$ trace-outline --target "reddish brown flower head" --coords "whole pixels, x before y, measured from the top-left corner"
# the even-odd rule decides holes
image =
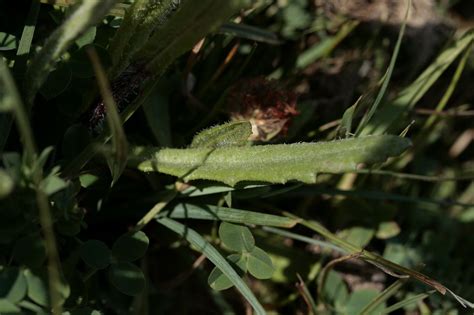
[[[235,84],[231,89],[228,96],[228,102],[231,119],[235,121],[246,120],[250,121],[252,125],[253,134],[250,140],[259,141],[267,141],[280,134],[285,135],[287,131],[292,117],[298,115],[296,108],[296,94],[286,89],[281,82],[274,80],[268,80],[262,76],[254,78],[243,80]]]

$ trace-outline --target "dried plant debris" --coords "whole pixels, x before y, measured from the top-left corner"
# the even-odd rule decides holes
[[[244,80],[235,84],[231,89],[228,98],[228,104],[232,121],[244,121],[249,120],[252,124],[252,129],[253,133],[250,140],[257,141],[268,141],[278,135],[285,135],[287,131],[292,117],[298,115],[296,108],[296,103],[297,97],[295,93],[285,88],[284,84],[276,80],[267,80],[263,76]]]

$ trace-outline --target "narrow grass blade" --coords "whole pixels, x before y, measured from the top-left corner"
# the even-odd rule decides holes
[[[407,21],[409,15],[410,9],[412,5],[411,0],[406,0],[407,4],[407,7],[402,25],[401,26],[397,41],[388,67],[386,72],[382,79],[382,84],[378,94],[373,104],[366,115],[363,118],[358,127],[356,131],[356,136],[359,136],[366,125],[368,121],[370,121],[377,109],[384,96],[392,75],[399,52],[401,45],[402,40],[404,35]]]
[[[101,65],[99,58],[95,50],[89,49],[88,53],[92,63],[102,97],[107,113],[106,117],[111,136],[114,156],[109,163],[113,179],[111,185],[114,185],[124,170],[127,162],[128,144],[124,131],[122,127],[122,122],[112,95],[111,89],[104,70]]]
[[[233,23],[229,22],[224,24],[220,27],[220,32],[234,35],[238,37],[268,44],[273,45],[277,45],[281,43],[277,36],[272,32],[253,26],[243,24]]]
[[[285,213],[288,217],[299,220],[298,223],[318,233],[334,244],[345,250],[352,255],[354,255],[379,268],[386,273],[395,277],[410,277],[433,288],[444,296],[447,293],[451,294],[462,306],[467,307],[474,308],[474,304],[455,294],[449,289],[437,281],[413,269],[407,268],[392,262],[375,253],[371,252],[352,244],[332,233],[322,225],[315,221],[304,220],[290,213]]]
[[[90,27],[98,23],[118,0],[90,0],[84,1],[78,5],[70,15],[48,38],[40,51],[31,62],[27,70],[24,89],[28,108],[28,112],[31,109],[32,103],[36,94],[59,59],[75,41],[78,38]]]
[[[438,79],[442,74],[451,64],[474,40],[474,30],[470,30],[452,44],[452,46],[442,52],[434,62],[410,85],[401,91],[393,101],[380,108],[374,115],[361,132],[360,135],[377,134],[381,134],[385,132],[392,126],[397,130],[402,129],[406,126],[395,125],[395,123],[400,121],[401,116],[407,111],[412,109],[415,105]]]
[[[17,57],[15,61],[15,72],[23,74],[24,69],[25,69],[28,57],[31,51],[32,43],[38,17],[40,9],[40,3],[34,0],[31,4],[30,8],[22,34],[17,51]]]
[[[262,229],[269,232],[285,237],[304,242],[310,244],[333,250],[342,254],[347,254],[347,251],[338,246],[335,245],[331,243],[319,240],[298,234],[284,230],[272,227],[263,227]]]
[[[359,315],[369,315],[373,313],[377,308],[385,302],[399,290],[403,285],[406,281],[406,279],[399,279],[380,293],[380,294],[360,311]]]
[[[257,225],[290,228],[294,226],[297,222],[287,217],[268,214],[257,212],[217,206],[211,205],[197,205],[180,203],[171,210],[162,213],[163,216],[168,215],[172,218],[179,219],[190,218],[188,219],[211,220],[216,220],[244,224],[253,224]]]
[[[354,138],[329,142],[309,143],[300,143],[285,145],[267,145],[248,147],[205,148],[185,149],[135,148],[131,155],[130,166],[134,166],[145,172],[156,171],[180,177],[184,180],[204,179],[220,181],[232,186],[240,182],[249,181],[255,181],[275,183],[285,183],[291,180],[296,180],[306,183],[315,183],[317,173],[342,173],[356,170],[361,163],[365,164],[382,163],[389,157],[399,155],[410,146],[410,140],[394,136],[376,136],[374,137]]]
[[[336,35],[330,37],[326,39],[320,43],[316,44],[300,54],[297,60],[296,65],[297,69],[301,70],[305,68],[316,61],[326,56],[332,52],[355,28],[359,23],[358,21],[348,21],[343,25]]]
[[[228,278],[240,292],[253,308],[257,314],[262,315],[266,314],[265,310],[249,288],[238,274],[229,264],[225,258],[208,242],[200,235],[198,233],[184,225],[174,220],[167,218],[160,218],[156,221],[163,225],[186,239],[190,244],[194,246],[206,256],[215,266],[221,270],[224,275],[228,277]]]
[[[380,314],[381,315],[388,314],[405,307],[416,303],[428,297],[435,292],[437,292],[435,290],[431,290],[426,293],[419,294],[406,299],[392,305],[383,310]]]

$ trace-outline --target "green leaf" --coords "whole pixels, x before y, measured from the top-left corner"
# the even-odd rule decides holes
[[[230,279],[218,268],[215,266],[209,275],[208,279],[208,283],[213,289],[218,291],[225,290],[234,286]],[[240,254],[231,254],[226,258],[230,265],[236,269],[238,273],[243,275],[247,270],[247,258]]]
[[[296,180],[307,183],[316,183],[316,174],[321,172],[332,173],[338,173],[349,172],[357,170],[358,165],[379,163],[383,162],[389,157],[399,155],[411,145],[410,140],[396,136],[382,135],[347,139],[329,142],[264,145],[248,147],[203,148],[181,149],[163,149],[138,147],[133,150],[129,159],[130,166],[134,166],[145,172],[157,171],[179,177],[186,181],[197,179],[204,179],[220,181],[232,186],[242,181],[259,181],[277,183],[284,183],[291,180]]]
[[[374,314],[375,310],[379,310],[378,314],[380,313],[380,309],[384,306],[385,302],[392,296],[397,293],[406,281],[406,279],[399,279],[381,292],[368,304],[360,311],[359,315],[367,315]]]
[[[41,186],[42,189],[44,193],[50,196],[66,188],[67,186],[67,182],[58,176],[56,175],[49,175],[42,181]]]
[[[380,223],[378,229],[376,233],[376,237],[379,239],[388,239],[397,235],[400,233],[400,229],[399,225],[395,222],[393,221],[389,221],[391,222],[384,222]]]
[[[373,237],[375,233],[376,232],[372,229],[363,227],[354,227],[340,232],[340,237],[345,239],[352,244],[357,246],[361,248],[364,248],[370,241]]]
[[[89,240],[81,245],[80,252],[80,256],[84,261],[88,265],[93,268],[98,269],[103,269],[107,267],[111,261],[111,253],[109,249],[106,244],[100,241],[96,240]]]
[[[375,290],[371,289],[362,289],[352,293],[350,296],[346,306],[346,314],[358,314],[372,299],[376,298],[379,293]],[[378,314],[384,309],[386,303],[383,303],[373,310],[373,315]]]
[[[339,127],[342,131],[341,134],[344,134],[345,137],[349,137],[351,135],[352,127],[354,116],[355,111],[356,111],[359,100],[355,104],[346,109],[342,117],[341,122]]]
[[[349,294],[347,287],[345,283],[340,274],[332,270],[330,270],[327,275],[327,276],[323,290],[324,299],[330,301],[339,311],[345,305],[346,305]]]
[[[80,48],[86,45],[91,44],[93,43],[96,36],[97,30],[97,28],[95,27],[91,27],[83,33],[76,41],[76,43]]]
[[[127,262],[120,262],[112,264],[109,270],[109,279],[112,284],[121,292],[127,295],[135,296],[142,292],[145,286],[145,278],[140,268],[131,263]]]
[[[16,49],[18,45],[18,41],[16,37],[14,35],[2,32],[0,32],[0,51],[16,50],[14,49]]]
[[[15,184],[13,180],[5,170],[1,169],[0,170],[0,199],[2,199],[6,197],[13,191]]]
[[[226,222],[221,222],[219,229],[219,235],[221,240],[225,246],[232,250],[239,252],[250,252],[254,250],[255,245],[255,241],[250,229],[245,226],[241,225],[234,224]]]
[[[24,271],[28,286],[27,295],[32,301],[40,305],[45,307],[50,305],[48,281],[47,280],[47,273],[46,269],[40,269],[32,270],[28,269]],[[71,291],[69,286],[63,277],[60,277],[59,282],[57,282],[54,288],[57,292],[59,294],[59,298],[55,302],[62,305],[70,295]]]
[[[217,206],[211,205],[197,205],[182,203],[178,203],[173,209],[162,213],[163,216],[168,215],[172,218],[181,219],[187,218],[191,219],[208,220],[219,220],[234,223],[247,224],[251,224],[267,226],[284,227],[289,228],[294,226],[298,222],[287,217],[268,214],[264,213]]]
[[[248,142],[248,138],[252,135],[252,124],[248,121],[240,121],[236,122],[231,122],[216,126],[210,128],[202,131],[195,136],[190,146],[192,148],[213,148],[235,146],[244,146]]]
[[[16,303],[20,301],[25,297],[27,290],[27,284],[26,279],[22,272],[19,268],[9,267],[4,269],[0,271],[0,299],[6,299],[12,303]],[[0,313],[2,312],[0,307]]]
[[[185,238],[192,245],[200,251],[218,268],[227,276],[253,308],[258,315],[262,315],[266,314],[265,310],[245,283],[234,269],[229,264],[225,258],[208,242],[196,232],[188,227],[178,222],[168,218],[160,218],[156,221]]]
[[[99,181],[99,177],[96,175],[87,173],[85,174],[80,175],[79,179],[81,186],[81,187],[86,188],[93,185],[94,184],[98,181]]]
[[[32,268],[38,267],[42,265],[46,259],[46,253],[45,242],[39,234],[32,234],[21,238],[16,241],[13,250],[13,256],[14,260],[21,264],[25,265]]]
[[[6,299],[0,298],[0,313],[5,314],[11,314],[20,313],[21,311],[21,309],[10,301]]]
[[[25,270],[24,274],[26,278],[28,285],[28,297],[34,302],[42,306],[49,306],[49,294],[47,282],[44,278],[39,276],[35,274],[30,270]]]
[[[148,247],[149,240],[145,233],[141,231],[133,231],[123,235],[119,237],[113,245],[112,250],[112,255],[118,260],[128,261],[130,262],[138,259],[144,256]]]
[[[380,315],[387,314],[391,313],[399,309],[407,307],[411,305],[415,305],[420,301],[428,297],[437,291],[431,290],[426,293],[422,293],[405,299],[388,307],[381,312],[380,311]]]
[[[53,70],[55,65],[58,60],[77,39],[90,27],[98,23],[112,7],[117,2],[114,0],[91,0],[89,1],[84,1],[75,7],[68,17],[48,38],[41,49],[32,60],[28,67],[25,82],[26,102],[30,107],[38,90],[42,86],[50,72]]]
[[[258,279],[268,279],[272,277],[274,271],[274,267],[271,259],[267,253],[258,247],[254,247],[250,253],[248,259],[248,272]]]

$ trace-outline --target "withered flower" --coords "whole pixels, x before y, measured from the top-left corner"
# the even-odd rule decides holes
[[[249,140],[258,141],[268,141],[278,135],[286,135],[292,117],[298,115],[296,108],[296,94],[288,89],[280,82],[276,80],[268,80],[262,76],[260,77],[252,78],[239,81],[230,89],[227,100],[229,108],[231,120],[236,121],[247,120],[251,122],[253,134]]]

